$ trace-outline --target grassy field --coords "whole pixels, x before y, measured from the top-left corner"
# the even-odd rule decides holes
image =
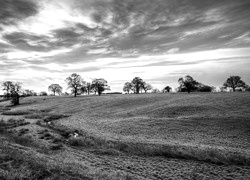
[[[91,96],[81,96],[76,98],[68,96],[62,97],[30,97],[22,99],[20,106],[9,107],[9,102],[0,102],[1,142],[6,145],[1,147],[4,161],[12,168],[15,159],[8,160],[8,151],[14,154],[23,153],[41,163],[36,163],[37,167],[43,167],[44,172],[50,172],[49,179],[61,178],[66,174],[69,179],[113,179],[165,179],[169,178],[176,179],[250,179],[250,93],[194,93],[188,94],[184,93],[156,94],[138,94]],[[10,176],[11,170],[0,164],[0,174],[5,174],[5,178]],[[17,161],[25,164],[25,168],[29,169],[31,161],[24,159]],[[36,177],[45,175],[41,171],[33,173]],[[46,166],[42,163],[55,165],[57,166]],[[15,175],[29,177],[32,173],[25,175]],[[78,173],[80,168],[82,173]],[[77,171],[73,169],[77,167]]]

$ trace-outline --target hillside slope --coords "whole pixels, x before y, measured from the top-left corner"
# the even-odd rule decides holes
[[[233,148],[250,149],[250,93],[207,93],[201,94],[197,93],[195,94],[150,94],[128,95],[112,95],[96,96],[66,97],[26,98],[22,101],[23,104],[15,109],[48,109],[55,113],[70,115],[70,117],[59,120],[58,123],[75,129],[82,130],[97,134],[111,138],[117,138],[127,140],[132,140],[169,143],[201,144],[215,146],[225,146],[229,148]]]
[[[250,179],[250,118],[250,93],[198,93],[180,94],[143,94],[115,95],[67,97],[30,97],[22,99],[20,106],[9,107],[7,102],[0,102],[0,117],[2,124],[8,129],[8,133],[2,133],[0,140],[5,146],[0,147],[0,151],[8,157],[5,164],[10,162],[7,151],[16,154],[23,153],[37,160],[38,167],[50,164],[58,169],[45,169],[44,172],[50,171],[51,177],[61,178],[60,173],[65,173],[72,177],[68,169],[80,168],[82,173],[74,176],[90,179],[129,179],[161,179],[174,178],[178,179],[213,178],[218,179],[222,178],[245,179]],[[28,169],[30,161],[25,157],[24,163]],[[30,175],[39,173],[29,168]],[[1,170],[2,165],[0,162],[0,172],[6,172]],[[42,157],[43,164],[39,163]]]

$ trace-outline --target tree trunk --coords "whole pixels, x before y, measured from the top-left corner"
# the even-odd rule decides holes
[[[19,105],[19,94],[17,94],[16,97],[16,105]]]
[[[75,98],[77,94],[77,91],[75,89],[74,96]]]
[[[136,94],[139,94],[139,90],[140,90],[138,86],[136,89]]]

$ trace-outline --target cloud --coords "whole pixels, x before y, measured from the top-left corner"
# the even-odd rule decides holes
[[[13,48],[26,51],[47,51],[51,48],[49,46],[48,48],[49,37],[44,35],[40,35],[40,36],[32,34],[20,32],[14,32],[12,33],[11,33],[3,35],[3,37],[12,47]]]
[[[14,77],[26,77],[26,71],[32,74],[32,78],[37,78],[35,71],[41,76],[49,77],[53,75],[57,81],[66,77],[66,73],[79,72],[85,72],[88,77],[95,76],[109,78],[111,83],[116,87],[120,77],[124,81],[128,78],[133,78],[134,74],[150,80],[149,76],[155,76],[149,81],[160,83],[160,78],[164,78],[172,73],[179,74],[192,72],[201,75],[201,69],[209,73],[202,66],[207,65],[212,68],[226,66],[228,72],[232,68],[229,64],[236,64],[243,68],[239,61],[245,62],[249,55],[250,35],[249,31],[250,27],[250,0],[209,0],[205,1],[197,0],[105,0],[63,0],[57,1],[43,0],[39,1],[29,0],[2,0],[0,7],[0,78],[8,78],[13,71],[19,75]],[[53,81],[46,79],[47,84]],[[27,82],[27,77],[22,79]]]
[[[38,6],[34,1],[26,0],[1,0],[0,13],[0,25],[6,25],[15,24],[19,22],[19,21],[31,16],[32,16],[38,13]]]

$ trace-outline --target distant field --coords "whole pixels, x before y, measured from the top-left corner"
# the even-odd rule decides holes
[[[71,97],[36,97],[26,98],[22,100],[23,105],[18,109],[34,109],[38,108],[43,109],[52,109],[54,112],[72,115],[68,118],[59,120],[60,124],[76,129],[80,129],[109,138],[116,138],[125,140],[142,141],[146,141],[156,143],[181,143],[195,145],[225,146],[231,148],[240,148],[250,150],[250,93],[194,93],[188,94],[162,94],[116,95],[94,96],[83,96],[75,98]]]
[[[27,126],[33,134],[42,128],[34,125],[40,118],[45,121],[53,120],[53,133],[59,133],[57,128],[63,127],[71,131],[81,132],[83,140],[72,142],[76,145],[90,143],[96,149],[109,148],[113,148],[112,153],[117,151],[128,152],[135,152],[135,155],[140,154],[146,154],[152,156],[159,156],[196,159],[216,163],[241,164],[250,165],[250,93],[245,92],[237,93],[193,93],[189,94],[185,93],[155,94],[139,94],[88,96],[80,96],[75,98],[70,96],[58,97],[49,96],[47,97],[30,97],[21,99],[21,105],[16,107],[6,107],[9,102],[0,102],[0,118],[4,120],[10,118],[23,117],[32,124]],[[110,146],[108,140],[114,143]],[[98,145],[93,145],[93,140]],[[246,171],[250,174],[250,169]]]

